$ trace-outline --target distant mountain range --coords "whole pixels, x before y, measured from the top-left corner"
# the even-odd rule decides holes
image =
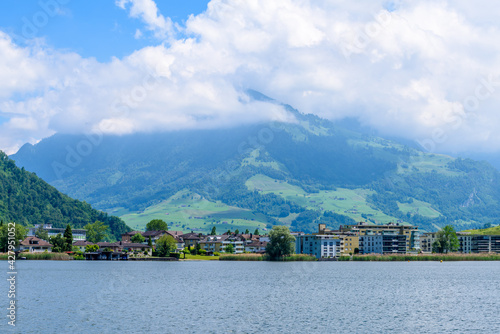
[[[65,227],[69,223],[74,228],[81,228],[89,223],[94,223],[97,219],[109,226],[114,237],[119,238],[121,234],[131,229],[120,219],[94,209],[87,203],[72,199],[61,193],[56,189],[39,178],[34,174],[16,166],[14,162],[8,158],[6,154],[0,151],[0,219],[6,222],[15,222],[24,225],[46,224],[51,223],[55,227]]]
[[[336,124],[310,114],[305,115],[287,105],[283,105],[293,121],[286,123],[268,123],[213,130],[186,130],[173,132],[116,136],[55,135],[34,145],[26,144],[12,157],[18,166],[32,171],[64,193],[89,203],[99,209],[119,216],[133,228],[142,228],[152,218],[163,218],[174,229],[208,231],[215,225],[218,231],[266,229],[275,224],[288,224],[293,230],[314,231],[320,221],[333,228],[341,224],[363,221],[378,223],[395,222],[415,224],[426,230],[434,230],[447,224],[454,224],[458,229],[475,228],[498,223],[500,215],[500,173],[488,163],[436,154],[430,154],[397,142],[357,131],[352,127]],[[249,91],[251,98],[272,101],[259,93]]]

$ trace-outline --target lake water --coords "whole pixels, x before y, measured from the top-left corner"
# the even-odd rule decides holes
[[[293,263],[196,261],[186,262],[151,262],[17,261],[17,320],[15,329],[7,325],[8,287],[5,279],[0,285],[0,307],[3,311],[0,333],[264,333],[500,333],[500,262],[367,262],[297,262]],[[7,262],[1,261],[5,278],[8,270]]]

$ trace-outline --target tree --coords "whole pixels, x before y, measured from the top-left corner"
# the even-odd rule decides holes
[[[254,233],[254,235],[259,235],[259,229],[257,228]]]
[[[233,254],[234,252],[234,246],[231,244],[229,244],[225,246],[225,252],[228,253]]]
[[[294,251],[294,245],[295,237],[291,235],[289,230],[287,226],[273,226],[273,227],[269,234],[270,240],[266,248],[266,252],[270,257],[273,260],[292,254]]]
[[[436,239],[432,245],[432,251],[436,253],[445,253],[457,251],[459,247],[459,243],[454,227],[450,225],[448,225],[438,232],[437,231]]]
[[[86,245],[85,250],[86,253],[95,252],[97,252],[99,250],[99,246],[95,244],[91,245]]]
[[[174,252],[177,248],[177,241],[170,235],[164,235],[158,239],[156,243],[156,250],[159,256],[161,257],[165,257],[169,256],[171,252]]]
[[[132,235],[131,242],[134,243],[143,243],[145,239],[146,238],[139,233],[136,233],[133,237]]]
[[[250,233],[248,229],[246,229],[244,233],[245,234],[249,234]]]
[[[35,232],[35,236],[40,239],[47,241],[49,241],[49,236],[48,231],[43,228],[44,225],[43,224],[39,224],[39,226],[36,230]]]
[[[73,240],[72,231],[70,224],[67,224],[65,231],[63,235],[65,240],[64,247],[64,251],[71,251],[72,249]]]
[[[237,235],[238,233],[239,235],[239,229],[236,229],[234,233]]]
[[[85,225],[87,240],[93,243],[96,243],[101,242],[107,235],[108,227],[106,224],[105,226],[103,222],[97,220],[95,223]]]
[[[50,240],[49,242],[53,245],[52,250],[52,252],[58,253],[66,251],[65,250],[66,245],[65,243],[65,239],[60,233],[55,236],[49,238]]]
[[[153,246],[151,236],[148,236],[148,244],[151,248]]]
[[[147,223],[146,227],[146,231],[167,231],[168,229],[168,224],[164,221],[160,219],[154,219]]]
[[[213,225],[210,235],[216,235],[216,227],[214,226]]]
[[[19,247],[20,242],[26,238],[27,231],[22,225],[16,224],[12,225],[8,224],[0,225],[0,251],[4,252],[8,252],[9,250],[13,251],[12,246],[8,247],[12,244],[12,241],[9,245],[9,241],[13,239],[8,237],[10,233],[14,232],[14,248]]]

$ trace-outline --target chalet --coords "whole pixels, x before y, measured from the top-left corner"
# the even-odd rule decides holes
[[[93,245],[93,243],[86,241],[78,240],[73,243],[73,247],[78,247],[79,250],[83,252],[84,252],[87,245]]]
[[[19,251],[24,251],[28,250],[30,252],[42,252],[46,251],[51,252],[53,245],[44,240],[38,238],[33,236],[30,236],[25,239],[20,243],[19,247]]]
[[[197,246],[195,245],[202,240],[201,239],[200,234],[191,232],[191,233],[184,234],[180,236],[184,242],[185,247]]]

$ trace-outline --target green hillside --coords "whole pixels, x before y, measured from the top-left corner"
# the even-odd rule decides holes
[[[81,228],[85,225],[99,220],[110,226],[111,232],[117,238],[123,233],[130,230],[120,219],[94,209],[87,203],[72,199],[60,192],[32,173],[17,167],[14,162],[8,158],[6,154],[0,151],[0,220],[16,222],[26,226],[41,223],[45,224],[50,223],[55,227],[65,227],[69,222],[73,228]]]
[[[491,228],[479,229],[465,230],[461,232],[468,232],[475,235],[500,235],[500,224],[499,226],[489,227]]]

